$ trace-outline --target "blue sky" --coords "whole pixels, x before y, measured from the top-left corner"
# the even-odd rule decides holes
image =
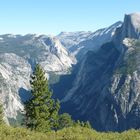
[[[134,12],[140,12],[140,0],[0,0],[0,34],[10,33],[17,34],[37,33],[42,34],[52,34],[56,35],[62,31],[94,31],[100,28],[102,28],[112,24],[116,22],[116,21],[123,20],[124,14],[126,14]]]

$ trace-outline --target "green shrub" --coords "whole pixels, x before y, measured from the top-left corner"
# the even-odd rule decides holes
[[[45,133],[38,132],[32,131],[30,131],[24,128],[20,128],[20,127],[15,128],[8,126],[4,125],[0,125],[0,140],[140,140],[140,131],[138,130],[132,130],[126,131],[122,133],[115,133],[111,132],[103,133],[97,132],[94,130],[87,128],[78,126],[66,128],[63,129],[55,132],[56,131],[53,131]]]
[[[62,129],[66,127],[70,127],[74,125],[74,122],[71,117],[68,113],[64,113],[59,115],[58,124],[58,129]]]

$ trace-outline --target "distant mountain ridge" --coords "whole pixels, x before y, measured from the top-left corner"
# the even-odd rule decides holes
[[[70,113],[74,119],[89,120],[95,129],[102,131],[121,131],[132,128],[139,128],[140,120],[140,87],[139,89],[140,81],[140,53],[139,49],[140,45],[139,41],[140,37],[140,13],[132,13],[134,14],[125,15],[124,22],[117,22],[109,27],[92,32],[72,32],[68,33],[64,32],[55,37],[51,36],[31,34],[25,35],[14,35],[8,34],[4,35],[0,35],[0,82],[1,80],[0,89],[0,95],[5,111],[5,119],[9,122],[19,119],[24,108],[22,101],[27,100],[30,95],[30,85],[29,83],[30,75],[36,63],[39,63],[43,68],[46,73],[46,77],[55,81],[51,86],[55,96],[61,100],[62,107],[61,111]]]
[[[72,32],[68,33],[64,32],[60,33],[57,37],[71,53],[78,59],[80,59],[80,57],[85,55],[88,51],[97,51],[100,47],[102,45],[107,42],[110,42],[112,39],[114,35],[116,28],[120,27],[122,24],[122,22],[120,20],[112,25],[106,28],[100,29],[94,32]]]

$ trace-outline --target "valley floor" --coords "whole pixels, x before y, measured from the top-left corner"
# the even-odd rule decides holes
[[[80,127],[75,127],[65,128],[56,132],[52,131],[45,134],[43,133],[32,132],[26,129],[22,128],[15,128],[3,125],[1,125],[0,128],[0,140],[140,140],[140,130],[131,130],[121,133],[111,133],[113,132],[105,133],[101,133],[97,132],[94,130],[86,128]]]

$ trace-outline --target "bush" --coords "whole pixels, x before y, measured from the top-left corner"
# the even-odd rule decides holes
[[[71,117],[68,113],[64,113],[60,115],[59,114],[58,125],[58,129],[61,129],[66,127],[70,127],[74,125],[74,122]]]
[[[131,130],[121,133],[115,133],[111,132],[105,133],[95,132],[97,131],[88,128],[77,126],[73,127],[65,128],[56,132],[54,131],[49,132],[45,133],[38,132],[32,131],[30,131],[24,128],[18,128],[20,127],[14,128],[13,128],[9,126],[4,125],[0,125],[0,140],[140,140],[140,131],[138,130]]]

